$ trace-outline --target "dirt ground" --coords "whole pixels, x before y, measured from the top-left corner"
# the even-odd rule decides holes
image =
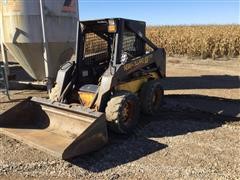
[[[0,179],[78,179],[82,178],[87,179],[201,179],[240,179],[240,121],[235,117],[240,111],[240,85],[239,80],[240,64],[240,60],[217,61],[207,60],[190,60],[182,58],[168,58],[167,69],[168,78],[162,82],[166,90],[165,104],[158,116],[152,117],[142,116],[140,123],[134,134],[128,137],[116,135],[110,132],[110,142],[103,149],[91,154],[73,159],[69,162],[58,159],[28,146],[4,135],[0,135]],[[12,101],[8,102],[5,96],[0,95],[0,113],[1,113],[13,106],[24,98],[30,96],[46,96],[45,92],[37,90],[16,90],[11,92]],[[194,102],[202,101],[204,105],[195,106],[191,103],[194,99]],[[220,103],[221,107],[215,108]],[[185,104],[181,106],[183,100]],[[231,117],[225,114],[232,115]]]

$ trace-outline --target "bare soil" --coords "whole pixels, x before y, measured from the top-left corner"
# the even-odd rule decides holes
[[[203,60],[190,60],[182,58],[168,58],[167,70],[168,78],[162,82],[166,91],[166,102],[158,116],[152,117],[142,116],[138,127],[134,134],[128,137],[118,135],[110,133],[110,143],[102,149],[94,153],[81,157],[75,158],[68,162],[53,157],[40,151],[8,137],[4,135],[0,135],[0,179],[78,179],[82,178],[87,179],[201,179],[240,179],[240,122],[238,118],[211,113],[212,107],[212,99],[216,102],[223,102],[223,111],[227,108],[228,104],[224,108],[224,102],[233,102],[236,109],[240,111],[239,100],[240,95],[239,80],[240,60],[221,61]],[[11,92],[12,101],[8,102],[6,97],[0,94],[0,113],[5,111],[23,99],[29,96],[46,96],[45,92],[37,90],[16,90]],[[190,101],[196,97],[205,101],[205,106],[210,110],[190,108],[189,106],[175,106],[167,100],[186,100]]]

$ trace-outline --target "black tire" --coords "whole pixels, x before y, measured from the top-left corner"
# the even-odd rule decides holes
[[[108,124],[111,130],[118,133],[125,134],[131,133],[135,128],[137,124],[139,118],[140,112],[140,106],[138,97],[134,94],[127,91],[120,91],[115,94],[110,100],[107,105],[105,112],[106,112],[106,118],[108,122]]]
[[[150,81],[146,83],[145,83],[142,88],[140,94],[141,110],[144,114],[151,115],[156,115],[160,109],[160,108],[163,103],[164,91],[159,81]]]

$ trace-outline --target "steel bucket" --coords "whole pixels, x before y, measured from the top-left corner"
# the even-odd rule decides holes
[[[106,144],[108,140],[107,130],[105,118],[103,113],[96,112],[92,110],[83,107],[67,105],[56,102],[50,102],[49,100],[41,98],[30,98],[13,107],[11,109],[0,115],[0,129],[2,133],[45,152],[63,159],[68,159],[97,150]]]

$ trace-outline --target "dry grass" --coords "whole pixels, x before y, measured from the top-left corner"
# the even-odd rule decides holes
[[[152,27],[148,27],[147,32],[147,36],[156,44],[160,47],[164,47],[166,49],[168,56],[174,56],[176,55],[192,57],[200,57],[203,59],[210,58],[214,59],[219,58],[226,58],[239,57],[240,53],[240,25],[207,25],[205,26],[166,26]]]

